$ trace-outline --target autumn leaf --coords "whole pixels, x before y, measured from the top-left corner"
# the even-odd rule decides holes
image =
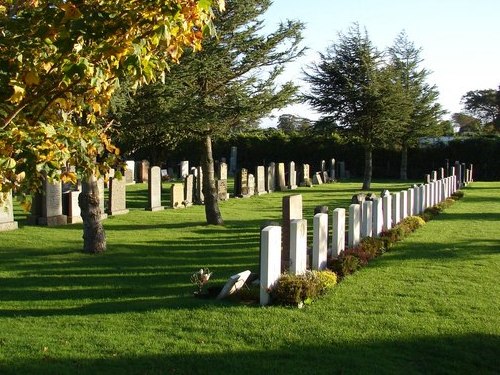
[[[71,183],[75,185],[77,184],[77,177],[75,173],[71,172],[63,172],[61,175],[61,181],[64,183]]]
[[[38,85],[40,82],[40,78],[37,72],[33,70],[31,70],[25,75],[24,79],[24,83],[25,82],[27,86],[36,85]]]
[[[15,84],[13,86],[14,92],[10,98],[9,99],[10,102],[14,104],[16,104],[22,101],[24,97],[25,93],[25,89],[22,87]]]

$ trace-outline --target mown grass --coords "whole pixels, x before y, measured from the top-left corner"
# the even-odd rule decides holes
[[[203,207],[157,212],[144,212],[146,185],[129,186],[130,214],[105,220],[109,251],[102,255],[91,256],[81,253],[81,225],[50,228],[25,226],[22,219],[19,231],[0,233],[0,373],[5,374],[152,374],[357,373],[498,373],[498,355],[500,351],[500,316],[498,307],[500,266],[500,183],[476,183],[466,189],[464,198],[358,273],[347,278],[322,299],[301,310],[282,307],[261,308],[257,306],[192,298],[193,287],[189,281],[190,274],[201,267],[209,267],[214,273],[212,283],[222,283],[230,275],[245,269],[258,270],[259,227],[265,220],[279,220],[283,193],[245,199],[233,199],[220,205],[226,224],[223,228],[204,225]],[[317,186],[296,190],[304,196],[304,217],[312,221],[314,206],[347,207],[360,184],[356,182]],[[386,181],[373,185],[373,192],[386,187],[397,191],[408,185]]]

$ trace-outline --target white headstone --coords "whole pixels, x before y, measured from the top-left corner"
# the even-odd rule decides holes
[[[83,220],[81,216],[81,210],[79,204],[78,198],[80,194],[80,191],[70,191],[67,193],[68,205],[68,209],[67,222],[70,224],[77,223],[81,223]]]
[[[277,226],[268,226],[261,231],[261,243],[260,247],[261,249],[260,272],[260,305],[268,305],[270,301],[270,296],[269,292],[279,278],[281,270],[281,227]]]
[[[383,210],[383,230],[387,231],[388,230],[392,228],[392,199],[391,195],[387,195],[382,198]]]
[[[189,174],[189,161],[181,161],[180,164],[180,176],[182,179],[186,178]]]
[[[307,220],[303,219],[294,219],[290,221],[290,265],[289,269],[291,274],[298,275],[305,273],[307,266]]]
[[[107,213],[111,215],[119,215],[126,214],[130,211],[126,207],[126,182],[124,178],[120,179],[110,178],[109,185],[109,197],[108,208]]]
[[[373,235],[374,237],[378,237],[382,231],[383,229],[383,225],[384,221],[383,216],[383,199],[381,198],[377,198],[373,200],[372,212],[373,218],[373,225],[372,229]]]
[[[4,195],[3,198],[2,203],[0,203],[0,231],[14,230],[18,228],[18,222],[14,220],[13,207],[12,196],[12,192],[10,191],[7,193],[0,193]]]
[[[415,215],[415,190],[417,189],[413,188],[409,188],[407,192],[407,216],[411,216]]]
[[[217,299],[222,299],[234,293],[242,288],[249,276],[250,276],[251,272],[250,270],[246,270],[230,277],[217,297]]]
[[[265,183],[265,167],[263,166],[257,166],[256,171],[256,185],[255,194],[258,195],[266,194],[267,193]]]
[[[286,191],[287,189],[285,179],[285,167],[284,163],[278,163],[277,166],[277,181],[278,189],[281,191]]]
[[[345,250],[345,209],[341,208],[337,208],[333,210],[332,219],[332,257],[337,257],[341,252]]]
[[[358,245],[360,240],[360,204],[351,204],[349,207],[349,217],[348,240],[348,247],[354,247]]]
[[[313,244],[312,265],[312,269],[317,270],[324,270],[327,265],[328,237],[328,214],[324,213],[319,213],[314,216],[313,221]]]
[[[392,194],[392,225],[394,226],[399,223],[401,219],[400,216],[400,192],[396,192]]]
[[[176,183],[178,184],[173,184],[171,185],[170,194],[171,207],[175,209],[181,208],[185,208],[184,201],[184,185],[180,183]]]
[[[361,232],[361,238],[368,237],[372,237],[373,227],[373,212],[372,214],[373,206],[373,201],[364,201],[362,204],[362,209]]]
[[[161,204],[161,196],[162,192],[161,186],[162,188],[161,181],[161,170],[159,166],[154,166],[150,168],[148,175],[148,205],[145,210],[152,211],[157,211],[165,209]]]
[[[408,216],[408,191],[404,190],[400,192],[400,220],[402,220]]]
[[[292,160],[289,164],[289,189],[294,190],[297,188],[297,182],[296,173],[295,164]]]

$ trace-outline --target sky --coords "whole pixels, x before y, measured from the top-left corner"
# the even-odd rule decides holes
[[[305,86],[302,70],[319,59],[318,52],[326,52],[327,48],[337,42],[339,32],[345,33],[354,22],[367,30],[369,38],[380,51],[392,45],[398,34],[404,30],[416,47],[423,49],[420,56],[423,60],[421,67],[431,71],[426,82],[436,85],[440,95],[438,102],[449,112],[447,119],[453,113],[462,111],[461,98],[468,90],[495,89],[500,85],[500,32],[498,28],[498,18],[500,14],[500,0],[307,0],[274,0],[272,5],[264,15],[265,31],[273,31],[280,22],[288,19],[302,21],[305,25],[303,45],[308,48],[304,56],[292,63],[288,64],[281,79],[285,81],[292,81],[301,86]],[[300,104],[287,107],[282,110],[273,112],[273,116],[262,121],[261,127],[276,126],[280,114],[291,114],[316,120],[319,115],[306,104]]]

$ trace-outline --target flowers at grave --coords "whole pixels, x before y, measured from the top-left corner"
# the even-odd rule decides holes
[[[201,268],[200,270],[196,272],[191,275],[191,282],[196,285],[197,285],[198,289],[198,293],[201,293],[204,285],[207,284],[212,274],[208,268]]]

